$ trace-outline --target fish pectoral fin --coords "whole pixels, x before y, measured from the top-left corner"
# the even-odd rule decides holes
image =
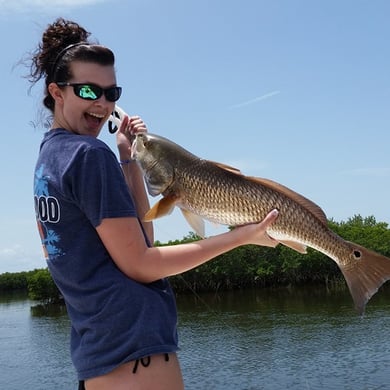
[[[282,240],[280,243],[302,254],[307,254],[307,246],[298,242],[294,241]]]
[[[164,197],[160,200],[147,212],[143,218],[144,223],[145,222],[149,222],[153,220],[167,215],[171,213],[173,210],[178,199],[174,196],[170,195],[165,197]]]
[[[196,215],[185,209],[181,209],[181,211],[183,215],[189,224],[194,230],[196,234],[203,238],[205,237],[205,225],[204,221],[200,216]]]

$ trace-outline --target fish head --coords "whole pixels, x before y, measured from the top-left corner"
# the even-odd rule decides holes
[[[156,196],[165,192],[170,187],[174,180],[174,166],[170,157],[169,159],[169,143],[167,146],[165,138],[149,133],[137,133],[132,143],[132,147],[131,158],[137,161],[138,164],[142,170],[148,191],[151,196]]]

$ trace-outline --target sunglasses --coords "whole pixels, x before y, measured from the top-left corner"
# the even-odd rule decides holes
[[[105,99],[111,102],[115,102],[121,97],[122,88],[117,86],[107,88],[103,88],[94,84],[84,83],[57,82],[56,84],[59,86],[69,86],[73,87],[75,95],[85,100],[96,100],[100,98],[104,93]]]

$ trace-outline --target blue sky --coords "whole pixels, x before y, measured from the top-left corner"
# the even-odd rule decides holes
[[[373,216],[379,221],[390,223],[390,159],[389,155],[390,99],[390,3],[385,0],[331,0],[323,1],[301,0],[142,0],[8,1],[0,0],[0,17],[2,93],[0,99],[2,130],[0,149],[1,193],[0,273],[45,267],[34,219],[32,192],[33,170],[43,130],[30,125],[38,118],[42,95],[42,84],[35,86],[29,95],[25,67],[14,65],[28,52],[34,49],[47,25],[60,16],[80,22],[101,43],[112,48],[116,54],[118,83],[125,89],[119,104],[128,113],[141,115],[152,132],[166,136],[200,156],[235,166],[247,174],[273,179],[301,193],[321,206],[329,218],[341,221],[356,215]],[[164,242],[184,237],[191,230],[178,211],[156,222],[156,238]],[[101,138],[115,148],[114,137],[104,130]],[[210,224],[206,227],[209,236],[222,230]]]

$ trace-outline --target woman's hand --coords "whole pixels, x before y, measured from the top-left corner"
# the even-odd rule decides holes
[[[147,132],[147,128],[145,124],[142,119],[138,116],[125,116],[122,121],[121,125],[116,135],[117,139],[117,144],[121,160],[122,159],[128,159],[131,154],[131,146],[132,140],[134,135],[140,132]]]
[[[275,247],[280,243],[271,237],[267,233],[267,228],[277,219],[278,215],[278,211],[275,209],[268,213],[264,220],[259,223],[245,225],[236,228],[238,234],[242,234],[247,244],[252,244],[271,247]]]

